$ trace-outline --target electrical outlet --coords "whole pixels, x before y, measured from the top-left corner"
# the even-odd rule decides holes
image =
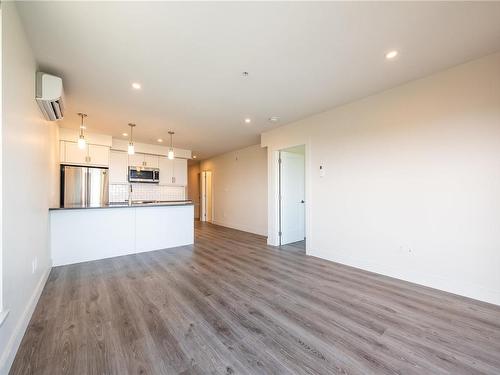
[[[34,257],[32,260],[32,273],[33,275],[36,271],[38,266],[38,261],[37,257]]]

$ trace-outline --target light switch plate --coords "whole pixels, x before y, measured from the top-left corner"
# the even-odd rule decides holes
[[[323,166],[322,165],[318,168],[320,169],[319,175],[320,177],[324,177],[325,175],[325,170]]]

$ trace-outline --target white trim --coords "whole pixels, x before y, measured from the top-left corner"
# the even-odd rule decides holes
[[[267,244],[273,246],[279,246],[279,201],[279,168],[278,170],[279,151],[272,150],[268,149],[268,237]]]
[[[311,214],[310,209],[312,201],[311,188],[311,152],[310,139],[299,142],[280,145],[279,149],[271,149],[268,145],[268,237],[267,244],[273,246],[279,246],[279,206],[278,202],[279,196],[279,171],[278,167],[279,151],[289,148],[303,145],[305,148],[305,210],[305,223],[306,249],[306,254],[310,253],[309,245],[312,241],[311,220]]]
[[[19,346],[27,328],[40,296],[42,292],[52,267],[48,267],[44,274],[43,274],[32,295],[23,313],[18,321],[14,330],[6,346],[0,354],[0,374],[7,374],[12,364]]]
[[[4,311],[0,311],[0,328],[1,326],[6,319],[9,313],[9,310],[2,310]]]
[[[0,7],[0,326],[5,319],[8,313],[9,312],[4,310],[3,301],[3,234],[3,198],[2,200],[3,194],[2,189],[3,183],[2,176],[3,178],[2,157],[2,145],[3,117],[3,99],[2,95],[3,93],[2,78],[3,74],[2,63],[3,58],[2,39],[2,10]]]

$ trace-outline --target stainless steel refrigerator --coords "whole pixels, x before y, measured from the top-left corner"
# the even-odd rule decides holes
[[[109,177],[108,168],[89,167],[61,165],[61,206],[66,207],[78,206],[85,207],[97,207],[109,204]]]

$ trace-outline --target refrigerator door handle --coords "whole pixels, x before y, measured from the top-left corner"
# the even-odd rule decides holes
[[[87,168],[86,171],[86,177],[87,175],[86,182],[86,189],[85,206],[89,206],[91,202],[90,192],[91,190],[92,176],[90,171],[91,170]]]

